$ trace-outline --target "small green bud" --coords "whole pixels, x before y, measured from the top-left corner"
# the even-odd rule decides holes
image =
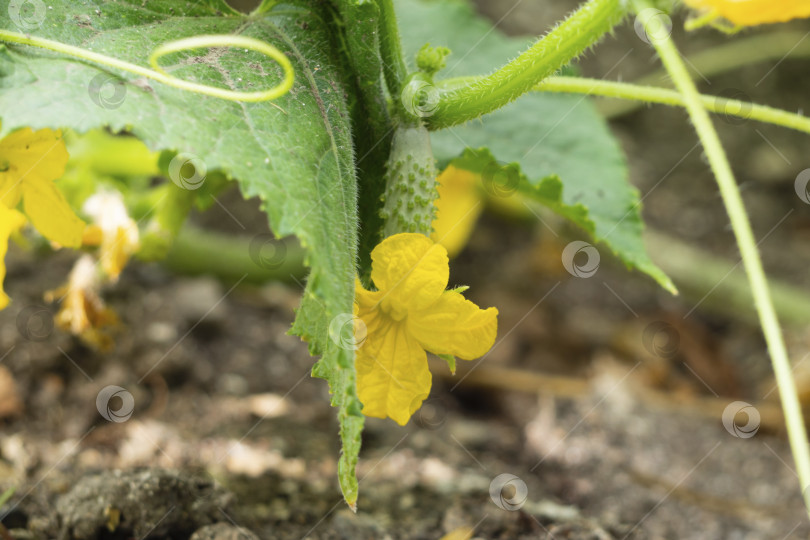
[[[432,47],[427,43],[417,52],[416,59],[417,68],[431,77],[446,66],[445,58],[452,52],[446,47]]]

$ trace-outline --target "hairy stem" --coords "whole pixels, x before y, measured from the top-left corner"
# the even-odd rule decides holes
[[[659,31],[651,41],[655,47],[663,64],[683,98],[687,110],[703,146],[716,179],[735,235],[768,348],[778,386],[790,444],[806,506],[810,513],[810,500],[807,489],[810,484],[810,451],[801,408],[784,341],[749,220],[729,162],[695,85],[669,35],[661,36]],[[648,0],[631,0],[650,36],[654,34],[650,21],[658,12]]]
[[[402,84],[408,73],[407,67],[403,56],[398,26],[392,0],[377,0],[380,12],[381,23],[380,28],[380,50],[383,62],[384,76],[391,94],[397,99],[401,91]]]
[[[805,32],[792,31],[781,29],[765,34],[745,37],[688,55],[688,70],[693,77],[710,78],[717,75],[770,60],[805,58],[810,57],[810,39],[806,39]],[[608,117],[615,117],[630,113],[640,107],[641,103],[625,101],[600,104],[600,111]],[[658,70],[633,81],[638,85],[669,85],[666,71]]]
[[[441,92],[437,108],[431,116],[426,119],[429,129],[434,130],[449,127],[473,119],[502,107],[529,91],[538,83],[569,63],[613,28],[625,15],[624,3],[620,0],[590,0],[518,57],[493,73],[468,84]]]
[[[290,90],[294,81],[294,74],[292,66],[286,55],[269,43],[244,36],[226,35],[204,35],[172,41],[162,44],[152,51],[149,60],[154,69],[150,69],[105,55],[56,41],[6,30],[0,30],[0,41],[29,45],[45,49],[145,77],[179,89],[232,101],[256,102],[272,100],[282,96]],[[228,90],[182,80],[165,72],[158,62],[161,57],[171,53],[208,47],[238,47],[257,51],[269,57],[278,63],[284,71],[284,79],[276,86],[266,90],[251,92],[245,92]]]

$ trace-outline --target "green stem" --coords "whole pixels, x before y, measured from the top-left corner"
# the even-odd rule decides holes
[[[269,11],[277,4],[278,4],[279,0],[263,0],[250,14],[250,16],[259,16]]]
[[[392,0],[377,0],[380,13],[380,50],[383,62],[384,76],[392,96],[399,97],[403,82],[407,76],[408,70],[403,56],[397,20]]]
[[[296,243],[288,240],[277,241],[284,251],[279,253],[278,260],[268,264],[257,264],[257,260],[251,257],[251,239],[224,235],[187,226],[178,233],[166,258],[161,262],[171,270],[180,273],[193,275],[210,274],[224,280],[234,282],[244,278],[245,282],[259,284],[271,281],[293,282],[304,278],[306,271],[304,264],[305,250]]]
[[[538,91],[576,93],[684,107],[686,102],[681,94],[672,90],[627,83],[574,77],[549,77],[532,89]],[[767,106],[753,104],[738,100],[708,95],[700,95],[699,98],[703,106],[709,111],[720,114],[759,121],[797,130],[810,134],[810,118],[797,114]]]
[[[232,101],[257,102],[275,99],[284,95],[290,90],[294,81],[294,73],[290,61],[279,49],[268,43],[248,37],[229,35],[204,35],[167,42],[154,49],[148,59],[154,69],[150,69],[105,55],[55,41],[5,30],[0,30],[0,41],[29,45],[53,51],[155,80],[175,88]],[[276,86],[266,90],[251,92],[244,92],[228,90],[182,80],[165,72],[158,62],[161,57],[171,53],[207,47],[238,47],[257,51],[275,60],[284,70],[284,79]]]
[[[645,233],[649,252],[660,266],[677,284],[679,291],[697,301],[705,297],[704,306],[710,311],[748,323],[758,323],[756,314],[749,314],[747,310],[753,299],[745,276],[728,272],[734,265],[733,261],[720,258],[665,234],[648,228]],[[247,274],[246,282],[260,284],[275,281],[292,282],[294,278],[300,280],[305,278],[307,270],[304,264],[304,252],[299,246],[285,243],[287,250],[283,265],[259,268],[250,256],[250,240],[201,229],[186,225],[175,238],[164,264],[175,272],[192,275],[211,274],[226,281],[237,281]],[[779,317],[789,324],[803,326],[810,318],[810,302],[802,289],[788,282],[770,279],[774,301]],[[535,218],[527,212],[526,220],[534,222]],[[510,211],[509,218],[521,217]]]
[[[785,417],[788,436],[806,507],[810,511],[810,451],[801,408],[786,348],[750,223],[729,162],[707,112],[703,106],[698,91],[670,37],[657,35],[652,41],[664,66],[684,100],[686,108],[698,134],[718,184],[739,248],[770,355]],[[657,11],[648,0],[631,0],[645,28]],[[648,33],[654,35],[650,26]]]
[[[567,64],[595,43],[623,19],[626,13],[623,2],[619,0],[590,0],[518,57],[493,73],[462,87],[450,89],[440,93],[440,100],[434,113],[426,119],[431,130],[441,129],[465,122],[500,108],[529,91],[535,85]]]

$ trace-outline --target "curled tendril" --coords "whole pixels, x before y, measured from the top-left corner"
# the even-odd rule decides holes
[[[291,63],[285,54],[269,43],[249,37],[228,35],[204,35],[181,39],[165,43],[157,47],[150,55],[149,62],[153,69],[146,68],[105,55],[55,41],[5,30],[0,30],[0,41],[29,45],[50,50],[152,79],[175,88],[232,101],[257,102],[272,100],[282,96],[291,89],[294,79],[294,73]],[[159,64],[160,58],[171,53],[210,47],[238,47],[259,52],[274,60],[284,70],[284,78],[278,85],[266,90],[250,92],[229,90],[183,80],[167,73]]]

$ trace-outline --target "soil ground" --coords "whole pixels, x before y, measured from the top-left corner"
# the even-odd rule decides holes
[[[111,354],[98,354],[65,334],[36,325],[43,291],[58,286],[74,260],[68,252],[47,256],[12,249],[6,285],[15,303],[0,314],[0,409],[4,418],[0,438],[0,487],[18,486],[2,520],[16,538],[79,538],[81,533],[65,528],[81,507],[104,513],[106,502],[82,495],[83,481],[115,486],[114,469],[162,482],[162,468],[178,472],[177,489],[126,491],[138,483],[129,477],[112,497],[136,497],[122,524],[138,515],[160,516],[152,530],[105,532],[87,538],[188,538],[193,529],[215,521],[241,526],[263,539],[434,539],[472,527],[475,538],[806,539],[810,531],[780,418],[765,345],[758,328],[737,316],[706,311],[700,297],[673,297],[606,257],[593,279],[573,279],[560,265],[561,247],[582,234],[553,217],[535,228],[486,214],[469,248],[453,263],[451,283],[470,285],[469,297],[480,305],[500,308],[500,340],[486,360],[462,365],[454,378],[437,362],[432,396],[408,426],[368,419],[359,469],[361,491],[356,516],[343,504],[336,484],[337,425],[324,382],[308,376],[312,363],[304,344],[287,333],[301,288],[278,284],[253,287],[174,275],[157,265],[132,264],[105,297],[125,325]],[[731,270],[739,259],[717,190],[683,112],[652,107],[621,117],[611,124],[628,154],[632,180],[645,197],[644,219],[652,227],[727,258]],[[807,290],[810,259],[810,208],[793,193],[795,175],[809,166],[804,136],[767,126],[718,122],[733,159],[769,274]],[[717,94],[740,87],[754,100],[796,110],[807,104],[807,62],[788,59],[753,65],[703,82],[701,90]],[[627,25],[581,62],[584,74],[631,80],[655,69],[651,51]],[[538,33],[573,6],[574,2],[482,2],[478,8],[509,33]],[[134,397],[135,413],[125,422],[107,422],[95,408],[99,390],[109,385],[124,387]],[[800,361],[809,356],[810,335],[806,326],[786,329],[799,379],[809,380]],[[222,201],[254,233],[262,232],[256,204],[232,194]],[[676,37],[689,54],[723,39],[708,31],[685,37],[675,19]],[[734,401],[757,403],[758,423],[752,410],[727,429],[721,416]],[[228,214],[216,207],[197,221],[233,229]],[[512,485],[491,497],[491,486]],[[807,23],[785,28],[808,31]]]

